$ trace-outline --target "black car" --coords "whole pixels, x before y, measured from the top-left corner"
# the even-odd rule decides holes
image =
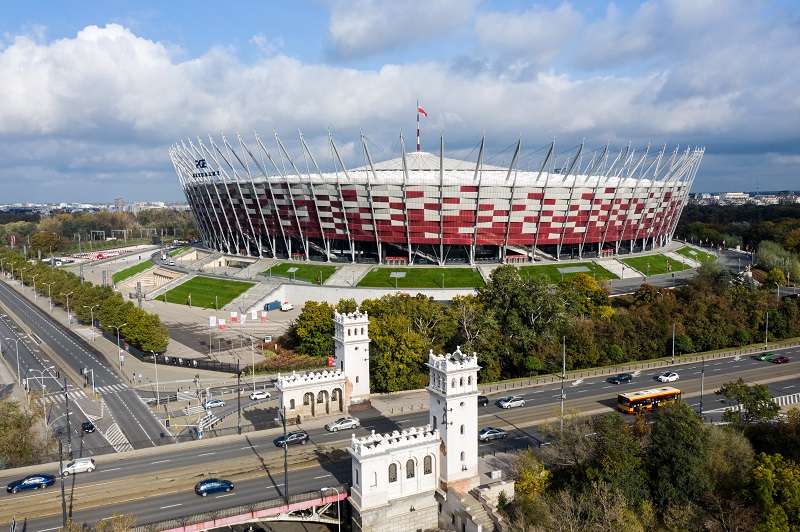
[[[48,474],[32,474],[22,479],[11,482],[7,486],[7,491],[11,493],[16,493],[27,490],[43,489],[53,485],[55,482],[55,476]]]
[[[291,432],[288,432],[285,436],[281,436],[273,440],[276,447],[280,447],[286,445],[300,444],[303,445],[309,440],[309,436],[307,432],[303,431],[295,431]]]
[[[478,402],[478,406],[488,406],[489,404],[489,400],[487,396],[479,395],[477,400]]]
[[[94,425],[91,421],[84,421],[81,426],[83,434],[84,433],[90,433],[95,432],[96,429]]]
[[[623,373],[609,378],[608,382],[613,384],[630,383],[632,380],[632,375],[627,373]]]

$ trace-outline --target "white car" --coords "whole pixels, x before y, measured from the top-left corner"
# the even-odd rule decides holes
[[[210,399],[204,403],[204,408],[209,409],[209,408],[218,407],[224,407],[225,405],[225,401],[218,399]]]
[[[271,394],[269,392],[261,390],[262,391],[255,391],[250,394],[249,397],[252,400],[266,399],[271,397]]]
[[[512,396],[504,398],[499,401],[499,405],[501,408],[508,409],[513,407],[524,406],[525,402],[523,398],[517,395],[518,396]]]
[[[63,466],[61,473],[62,476],[68,476],[72,474],[83,472],[91,472],[95,470],[96,466],[94,459],[90,458],[79,458]]]
[[[664,383],[677,381],[679,379],[679,375],[677,373],[673,372],[665,372],[658,376],[657,380]]]
[[[360,426],[360,422],[359,419],[351,417],[344,417],[329,423],[325,425],[326,430],[333,432],[338,432],[339,430],[343,430],[355,428]]]

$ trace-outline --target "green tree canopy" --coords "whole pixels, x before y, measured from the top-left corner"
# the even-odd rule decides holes
[[[776,418],[781,408],[775,403],[767,385],[759,384],[749,385],[741,378],[736,381],[724,383],[720,389],[715,392],[716,395],[724,397],[728,405],[723,415],[725,421],[738,424],[772,420]]]

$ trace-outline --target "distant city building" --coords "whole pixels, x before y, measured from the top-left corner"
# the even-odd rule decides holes
[[[330,260],[410,263],[421,260],[441,264],[454,260],[472,263],[487,260],[577,257],[666,245],[671,239],[705,150],[635,152],[628,147],[613,154],[609,145],[594,153],[584,153],[582,145],[566,160],[557,157],[554,142],[539,162],[522,155],[520,142],[508,166],[486,164],[482,141],[475,162],[445,158],[442,139],[438,155],[419,151],[407,153],[401,136],[401,157],[374,163],[365,138],[361,137],[365,166],[347,169],[332,138],[330,144],[332,172],[322,172],[302,137],[305,173],[296,166],[278,138],[279,152],[273,156],[257,137],[252,149],[239,137],[237,150],[223,138],[224,150],[213,141],[175,144],[170,151],[171,159],[206,246],[228,254]]]

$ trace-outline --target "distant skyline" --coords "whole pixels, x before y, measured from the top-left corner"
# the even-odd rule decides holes
[[[73,4],[54,2],[0,2],[0,203],[92,202],[185,201],[167,151],[172,144],[203,138],[253,141],[253,130],[277,154],[273,131],[278,133],[302,172],[311,164],[297,147],[300,130],[323,168],[329,167],[328,129],[345,153],[348,165],[358,166],[359,130],[364,130],[375,162],[400,156],[399,134],[402,129],[407,151],[416,149],[416,100],[429,116],[422,118],[422,150],[437,153],[439,135],[444,133],[446,157],[475,160],[476,147],[485,133],[489,164],[509,164],[511,147],[522,136],[523,154],[535,162],[555,136],[560,159],[573,155],[583,140],[590,151],[611,142],[613,147],[658,150],[701,146],[707,149],[691,192],[798,190],[800,181],[800,3],[790,0],[539,1],[415,0],[400,2],[361,0],[239,1],[226,6],[204,2],[107,1],[89,0]]]

